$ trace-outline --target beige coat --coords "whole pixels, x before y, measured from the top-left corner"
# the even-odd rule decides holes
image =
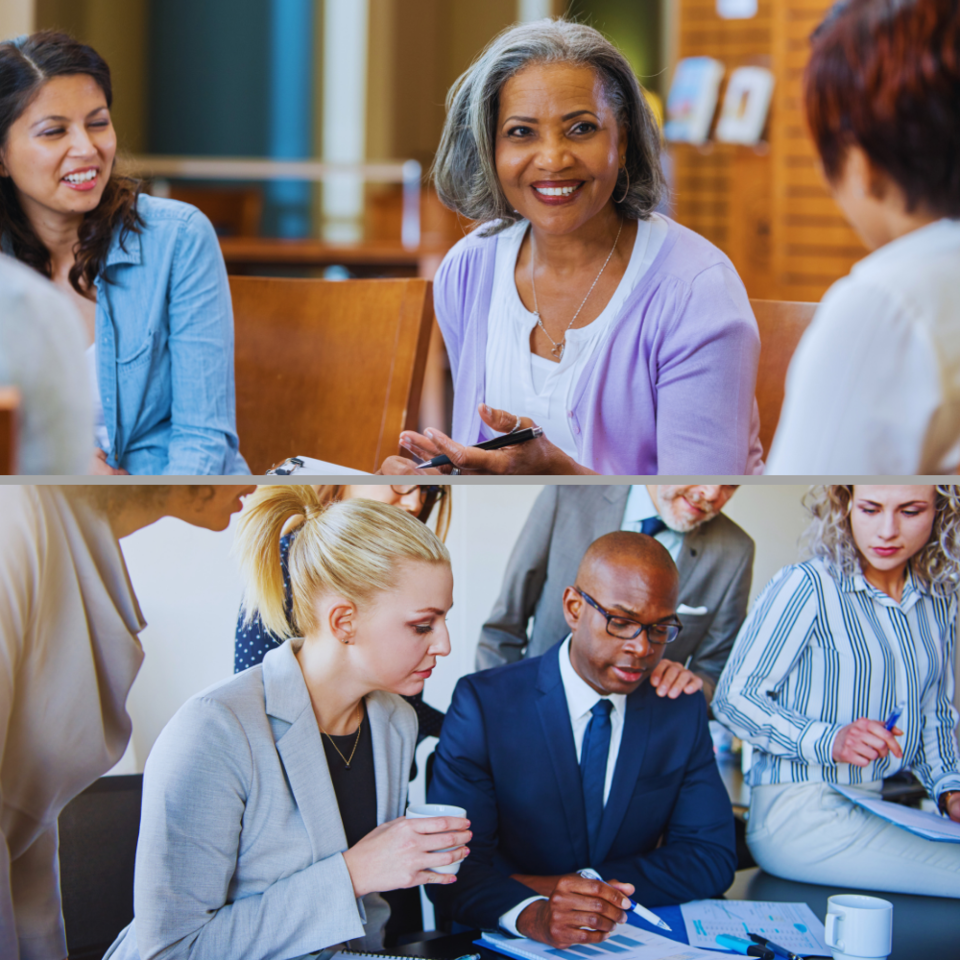
[[[127,745],[132,727],[124,703],[144,656],[136,634],[145,627],[117,541],[106,522],[84,503],[54,487],[0,486],[0,956],[5,960],[62,960],[67,953],[60,902],[56,821],[68,801],[119,761]]]

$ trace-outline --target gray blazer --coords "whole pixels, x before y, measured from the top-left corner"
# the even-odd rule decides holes
[[[317,724],[303,677],[289,640],[265,656],[263,662],[193,697],[179,710],[159,736],[146,764],[134,891],[135,918],[105,955],[113,960],[153,957],[210,960],[294,958],[360,938],[355,949],[382,949],[382,933],[390,908],[377,893],[357,901],[343,856],[347,844]],[[377,691],[365,698],[374,754],[378,824],[402,815],[417,732],[415,711],[397,695]]]
[[[518,539],[508,563],[501,592],[481,632],[476,659],[477,670],[540,655],[569,633],[562,611],[563,588],[574,583],[578,566],[588,546],[600,536],[620,529],[630,489],[629,485],[547,485],[536,501]],[[679,605],[689,609],[677,611],[684,626],[678,639],[666,648],[665,658],[683,663],[692,655],[690,668],[716,684],[747,611],[754,554],[754,541],[734,522],[722,514],[685,535],[677,561],[680,577]],[[532,636],[527,637],[529,617],[534,616]]]

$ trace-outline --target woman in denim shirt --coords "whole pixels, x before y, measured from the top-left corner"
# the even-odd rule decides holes
[[[115,175],[116,136],[109,115],[112,94],[109,67],[95,51],[62,34],[42,32],[0,44],[0,247],[53,280],[75,302],[85,322],[91,383],[95,400],[96,434],[91,473],[211,475],[249,473],[238,447],[235,421],[232,308],[225,268],[214,231],[202,213],[185,204],[139,195],[140,183]]]

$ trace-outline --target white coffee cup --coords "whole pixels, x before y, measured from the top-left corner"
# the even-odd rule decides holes
[[[875,897],[860,895],[833,895],[828,900],[828,909],[825,921],[825,938],[835,960],[881,960],[888,957],[892,948],[893,905],[888,901]]]
[[[405,816],[412,819],[443,817],[449,817],[466,818],[466,809],[458,806],[442,804],[421,804],[408,806]],[[429,868],[434,872],[445,874],[456,874],[463,860],[459,860],[451,864]],[[456,846],[430,852],[446,852],[461,848]]]

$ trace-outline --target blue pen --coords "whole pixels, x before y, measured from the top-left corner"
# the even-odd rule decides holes
[[[785,960],[804,960],[800,956],[781,946],[755,933],[750,933],[749,936],[752,941],[760,946],[773,951],[778,957],[782,957]]]
[[[651,911],[630,899],[631,910],[651,924],[665,930],[672,932],[672,928],[663,920]],[[585,868],[576,872],[584,878],[605,882],[600,874],[591,868]]]
[[[886,722],[885,725],[886,730],[891,732],[896,725],[904,709],[903,705],[898,705]]]
[[[776,954],[771,950],[745,939],[727,934],[716,935],[717,944],[727,950],[749,956],[761,958],[761,960],[777,960]]]

